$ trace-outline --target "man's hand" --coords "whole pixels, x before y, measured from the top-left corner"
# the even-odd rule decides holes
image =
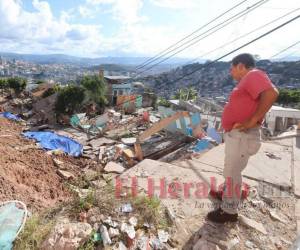
[[[249,129],[256,127],[257,127],[258,123],[259,122],[255,119],[250,119],[245,122],[241,124],[242,123],[238,123],[234,124],[233,129],[239,129],[240,132],[244,132],[248,130]]]

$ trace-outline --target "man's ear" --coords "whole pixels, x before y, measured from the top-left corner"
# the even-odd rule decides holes
[[[241,63],[240,62],[237,66],[239,71],[243,71],[245,69],[245,65]]]

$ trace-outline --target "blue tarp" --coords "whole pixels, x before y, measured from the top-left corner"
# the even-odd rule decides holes
[[[0,116],[4,117],[11,120],[18,121],[22,120],[20,117],[9,112],[2,112],[4,113],[0,113]]]
[[[200,152],[208,148],[209,146],[209,141],[206,139],[200,139],[202,140],[198,140],[198,141],[194,148],[193,149],[194,152]]]
[[[0,249],[3,250],[11,250],[13,247],[13,242],[23,222],[23,219],[25,215],[25,210],[21,209],[16,206],[15,202],[11,202],[4,205],[0,206]]]
[[[26,132],[22,134],[26,137],[37,140],[41,145],[44,148],[48,150],[52,150],[59,149],[70,155],[77,157],[81,155],[83,150],[83,146],[74,140],[64,136],[58,135],[52,132]]]
[[[217,142],[218,144],[222,143],[222,139],[221,135],[217,132],[215,128],[208,128],[207,133],[207,135]]]

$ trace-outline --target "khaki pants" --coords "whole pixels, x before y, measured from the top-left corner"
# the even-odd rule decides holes
[[[228,213],[233,214],[237,213],[241,195],[242,176],[242,172],[247,165],[248,161],[250,157],[258,152],[261,145],[260,131],[259,128],[254,128],[244,132],[240,132],[236,129],[231,130],[230,132],[226,132],[224,136],[225,142],[225,155],[224,170],[223,174],[225,179],[225,181],[223,201],[221,206],[224,211]]]

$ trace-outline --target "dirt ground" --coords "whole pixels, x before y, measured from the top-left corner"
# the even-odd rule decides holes
[[[0,118],[0,201],[17,200],[23,201],[31,212],[53,207],[64,201],[67,201],[72,195],[64,183],[64,181],[56,172],[57,169],[54,164],[52,158],[53,156],[49,155],[42,149],[37,148],[34,141],[26,139],[21,135],[22,131],[22,125]],[[81,170],[79,166],[84,166],[89,164],[83,159],[76,159],[66,156],[55,157],[65,162],[69,162],[73,167],[72,172],[75,176],[79,175]]]

